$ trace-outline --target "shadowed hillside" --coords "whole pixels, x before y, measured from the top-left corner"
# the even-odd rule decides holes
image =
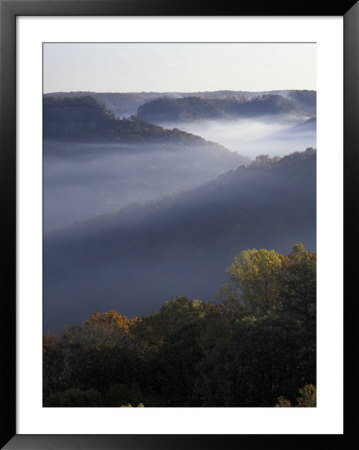
[[[316,152],[309,148],[306,152],[292,154],[281,159],[277,158],[259,157],[251,166],[238,168],[195,190],[181,193],[158,202],[148,202],[144,205],[132,205],[115,214],[99,217],[47,235],[44,240],[44,293],[46,300],[44,307],[45,330],[49,327],[57,327],[82,319],[95,310],[104,311],[111,308],[117,308],[127,315],[148,313],[154,310],[166,299],[176,295],[187,295],[205,300],[210,298],[222,283],[224,271],[234,256],[246,248],[272,248],[279,251],[288,251],[293,242],[302,242],[310,249],[315,249],[316,199]]]
[[[93,97],[77,97],[61,98],[45,97],[43,105],[43,133],[44,139],[78,142],[107,142],[130,143],[161,143],[177,145],[217,145],[208,142],[198,136],[177,129],[169,130],[147,122],[134,116],[119,120],[105,106],[99,104]]]
[[[135,115],[138,108],[145,103],[157,99],[161,97],[176,98],[197,97],[203,99],[222,99],[233,98],[237,100],[248,100],[265,95],[278,95],[293,100],[299,109],[308,114],[313,115],[316,113],[316,92],[311,90],[283,90],[256,92],[241,91],[224,90],[220,91],[200,92],[185,93],[181,92],[140,92],[122,93],[118,92],[108,93],[90,92],[86,91],[68,92],[57,92],[45,94],[44,97],[67,98],[85,97],[90,96],[94,98],[101,104],[103,104],[117,116],[119,117]]]
[[[178,121],[183,121],[205,119],[223,119],[243,117],[252,117],[285,113],[285,114],[297,112],[297,107],[294,101],[279,95],[265,95],[251,99],[238,99],[234,98],[220,99],[203,99],[196,97],[178,98],[180,99],[168,98],[161,98],[146,103],[142,106],[138,108],[137,115],[143,119],[155,122]]]

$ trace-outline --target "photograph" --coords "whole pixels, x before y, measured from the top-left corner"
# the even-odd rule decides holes
[[[325,2],[210,2],[147,0],[0,0],[0,156],[2,212],[3,293],[2,360],[0,447],[7,450],[26,449],[226,450],[267,448],[350,449],[358,421],[348,409],[355,401],[354,382],[357,378],[357,303],[349,297],[356,279],[354,259],[357,216],[359,89],[359,1]]]
[[[316,42],[43,42],[42,46],[43,276],[42,405],[46,408],[76,407],[205,408],[317,408],[317,321],[316,307],[317,177],[317,48]]]

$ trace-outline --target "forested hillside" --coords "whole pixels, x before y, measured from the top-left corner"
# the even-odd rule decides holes
[[[278,95],[293,100],[299,109],[310,115],[316,115],[316,92],[309,90],[284,90],[255,92],[243,91],[224,90],[220,91],[200,92],[142,92],[120,93],[116,92],[112,93],[104,92],[103,93],[97,92],[57,92],[45,94],[44,97],[67,98],[74,98],[90,96],[94,98],[101,104],[103,104],[118,117],[129,116],[135,115],[138,108],[145,103],[162,97],[173,98],[197,97],[203,99],[225,99],[230,98],[243,101],[248,100],[265,95]]]
[[[43,104],[43,139],[76,142],[105,142],[146,144],[157,143],[180,145],[215,145],[221,147],[217,144],[209,143],[200,137],[177,129],[169,130],[147,122],[135,116],[129,118],[119,119],[103,105],[99,104],[93,97],[69,97],[65,98],[45,97]]]
[[[129,318],[114,310],[103,313],[95,312],[83,324],[69,326],[62,336],[44,335],[44,346],[44,406],[76,407],[80,406],[209,407],[315,407],[316,401],[316,254],[307,250],[298,242],[287,256],[271,250],[245,250],[235,258],[227,270],[228,281],[221,294],[222,303],[203,302],[182,297],[173,298],[163,303],[158,311],[146,316]]]
[[[248,167],[240,167],[199,188],[168,197],[160,201],[131,205],[116,213],[97,217],[45,235],[44,240],[44,294],[47,300],[44,306],[45,318],[45,330],[83,319],[94,310],[105,310],[118,307],[125,316],[149,313],[157,308],[165,299],[178,295],[210,300],[224,280],[223,272],[235,255],[247,248],[268,248],[287,253],[294,242],[302,241],[307,248],[314,250],[316,237],[316,152],[312,148],[280,158],[259,157]]]
[[[43,407],[168,408],[170,421],[173,408],[222,408],[264,408],[316,408],[317,365],[316,334],[317,132],[316,43],[267,42],[263,43],[191,43],[185,42],[99,42],[45,42],[43,48],[42,249]],[[284,416],[292,416],[294,430],[299,410],[272,410],[280,425]],[[242,431],[243,423],[225,421],[225,428]],[[329,160],[330,152],[321,147],[321,158]],[[148,415],[142,408],[125,414]],[[203,417],[211,411],[196,409]],[[214,425],[203,418],[204,427]],[[316,414],[308,409],[304,416]]]
[[[44,198],[45,206],[44,227],[46,232],[52,229],[69,225],[78,220],[84,220],[95,215],[113,212],[131,203],[149,200],[158,200],[167,195],[171,195],[185,189],[192,189],[241,164],[248,164],[250,159],[230,151],[223,146],[177,129],[168,130],[133,117],[129,119],[118,120],[103,106],[90,97],[77,98],[71,97],[62,99],[46,97],[44,101]]]
[[[285,114],[294,113],[299,111],[294,101],[279,95],[264,95],[250,99],[237,99],[233,98],[221,99],[202,99],[198,97],[174,98],[169,98],[163,97],[146,103],[138,108],[137,113],[137,117],[157,123],[179,121],[184,121],[204,119],[225,119],[243,117],[252,117],[268,115]]]

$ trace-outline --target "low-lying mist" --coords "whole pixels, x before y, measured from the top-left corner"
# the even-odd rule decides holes
[[[45,234],[44,241],[44,330],[62,329],[65,324],[72,324],[85,319],[94,312],[115,309],[128,316],[147,314],[159,308],[165,299],[182,295],[203,300],[212,300],[214,292],[226,281],[225,271],[236,255],[246,248],[266,248],[288,253],[295,242],[302,242],[309,249],[314,250],[316,238],[316,153],[309,149],[303,153],[294,154],[275,162],[258,161],[256,165],[227,172],[215,180],[191,191],[183,192],[161,200],[140,205],[131,205],[114,214],[105,215]],[[86,180],[95,175],[89,171]]]
[[[143,202],[149,200],[157,200],[167,195],[171,195],[182,190],[192,189],[248,161],[236,153],[208,146],[174,147],[160,145],[106,144],[88,144],[45,141],[44,148],[44,229],[46,233],[55,228],[69,225],[75,221],[85,220],[92,216],[110,213],[118,210],[132,202]]]
[[[252,159],[261,154],[265,154],[271,156],[281,156],[310,147],[316,147],[316,134],[315,123],[307,124],[308,117],[276,115],[263,117],[246,119],[216,120],[194,121],[178,123],[169,123],[161,124],[168,128],[172,128],[176,127],[182,130],[201,136],[205,139],[220,143],[229,149]]]

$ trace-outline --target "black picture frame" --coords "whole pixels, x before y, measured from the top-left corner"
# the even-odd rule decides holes
[[[208,2],[178,0],[0,0],[0,47],[1,55],[0,76],[0,167],[2,218],[1,236],[3,268],[1,272],[2,285],[1,308],[3,320],[1,327],[1,382],[0,403],[2,411],[0,446],[7,449],[137,449],[182,449],[283,448],[316,448],[321,444],[327,449],[353,448],[351,442],[355,435],[356,416],[348,411],[351,404],[358,405],[353,381],[357,379],[356,365],[358,361],[356,325],[357,303],[353,286],[357,269],[354,258],[355,238],[358,228],[356,209],[357,203],[356,193],[359,164],[358,152],[359,115],[359,3],[354,0],[344,0],[333,2],[303,0],[299,2],[288,2],[280,0],[251,0]],[[347,238],[344,243],[345,261],[344,281],[347,295],[344,312],[345,324],[345,349],[344,435],[119,435],[16,435],[16,428],[16,16],[139,16],[344,16],[344,184],[345,232]]]

